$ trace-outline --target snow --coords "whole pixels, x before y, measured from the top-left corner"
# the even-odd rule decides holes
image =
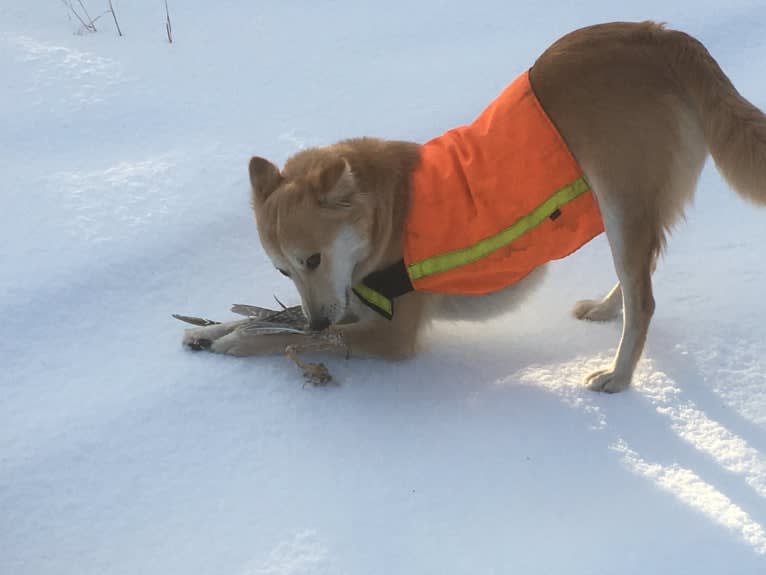
[[[421,141],[471,118],[556,37],[580,25],[617,19],[665,21],[702,39],[747,98],[766,108],[764,13],[760,0],[580,2],[285,2],[169,1],[175,43],[167,44],[162,1],[113,2],[125,37],[118,38],[108,17],[100,19],[97,33],[80,33],[61,2],[30,0],[0,5],[0,246],[0,574],[212,573],[234,575],[556,573],[763,573],[766,563],[766,333],[763,304],[765,213],[736,198],[710,164],[704,171],[695,205],[674,235],[656,276],[657,310],[634,389],[615,396],[594,395],[579,384],[584,374],[608,361],[619,337],[620,324],[594,325],[573,321],[567,312],[573,301],[606,292],[614,278],[603,237],[555,266],[543,287],[522,310],[484,325],[438,325],[423,355],[405,362],[328,359],[339,388],[304,388],[293,366],[282,358],[237,359],[183,351],[175,312],[225,319],[231,303],[269,304],[274,293],[288,304],[298,301],[289,281],[274,271],[259,246],[248,203],[247,160],[255,153],[279,162],[301,147],[364,134]],[[87,0],[94,15],[108,3]]]

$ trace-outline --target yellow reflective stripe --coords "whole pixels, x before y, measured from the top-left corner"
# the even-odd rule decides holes
[[[393,305],[390,299],[387,298],[378,292],[361,283],[353,287],[356,293],[365,300],[370,303],[381,309],[391,316],[393,312]]]
[[[581,195],[589,190],[589,185],[585,177],[581,176],[558,191],[531,212],[519,219],[509,227],[494,235],[471,246],[431,257],[427,259],[408,265],[408,273],[413,281],[429,276],[440,273],[474,262],[511,243],[525,233],[537,226],[547,218],[557,209]]]

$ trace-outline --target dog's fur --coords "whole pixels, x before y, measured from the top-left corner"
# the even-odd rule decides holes
[[[649,22],[604,24],[576,30],[557,41],[538,58],[530,72],[532,87],[590,181],[603,218],[619,282],[602,300],[579,301],[572,312],[577,318],[602,321],[616,317],[623,309],[623,332],[613,364],[588,376],[589,388],[613,393],[627,387],[640,357],[655,306],[651,276],[670,227],[682,216],[684,206],[691,200],[708,151],[725,178],[740,195],[756,204],[766,204],[766,116],[740,95],[704,47],[688,35]],[[262,157],[250,161],[253,204],[261,243],[276,267],[290,275],[300,293],[305,312],[316,328],[332,324],[343,331],[354,353],[400,358],[414,353],[421,328],[432,318],[484,321],[508,309],[543,278],[543,266],[518,283],[487,296],[453,296],[413,292],[398,299],[394,320],[386,320],[365,307],[350,292],[363,277],[400,259],[408,205],[410,175],[419,160],[418,144],[363,138],[299,152],[288,160],[282,171]],[[301,345],[301,335],[288,335],[243,339],[230,327],[214,326],[187,331],[187,342],[203,337],[212,340],[213,352],[247,355],[282,352],[287,345]],[[307,263],[313,254],[321,254],[320,265],[312,270]]]

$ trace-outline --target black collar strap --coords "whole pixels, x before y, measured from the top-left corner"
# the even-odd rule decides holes
[[[366,305],[387,319],[392,319],[394,312],[394,299],[409,292],[414,290],[403,260],[399,261],[382,270],[374,272],[365,277],[358,285],[354,286],[353,291],[358,298]]]

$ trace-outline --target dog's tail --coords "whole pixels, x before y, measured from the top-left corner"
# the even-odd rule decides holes
[[[666,51],[671,65],[697,111],[703,130],[706,143],[718,169],[731,186],[744,198],[754,203],[766,205],[766,115],[741,95],[704,46],[698,41],[685,33],[672,31],[666,36],[672,43]]]

